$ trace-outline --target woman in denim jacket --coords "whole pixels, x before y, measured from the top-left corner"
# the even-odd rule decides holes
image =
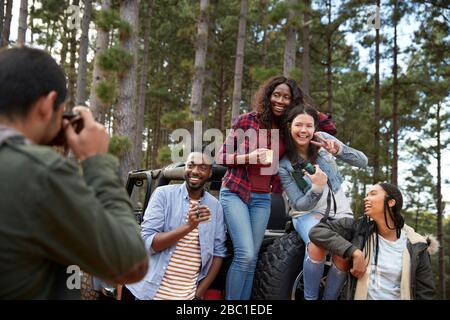
[[[343,179],[338,170],[335,158],[356,167],[364,168],[367,164],[367,158],[362,152],[349,147],[329,134],[322,132],[317,132],[319,117],[315,108],[308,106],[296,106],[289,111],[285,119],[286,156],[280,161],[279,175],[283,186],[293,210],[291,214],[294,226],[307,247],[303,266],[304,278],[304,295],[306,300],[318,300],[320,281],[323,275],[326,251],[316,246],[308,246],[310,241],[308,234],[311,228],[327,215],[327,206],[330,213],[328,219],[339,219],[345,217],[354,217],[349,202],[344,193],[342,186]],[[328,275],[323,298],[329,300],[336,299],[345,281],[348,267],[348,260],[333,255],[333,263]],[[305,170],[298,171],[298,164],[303,165],[309,162],[315,166],[315,174],[310,174]],[[301,186],[295,179],[294,167],[303,177]]]

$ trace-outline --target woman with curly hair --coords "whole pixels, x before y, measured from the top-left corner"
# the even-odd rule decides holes
[[[271,192],[281,193],[280,182],[275,170],[267,170],[277,165],[279,157],[284,156],[284,144],[279,132],[282,117],[287,109],[296,104],[303,104],[304,100],[302,91],[294,80],[282,76],[278,76],[270,79],[260,87],[255,97],[253,107],[254,111],[241,115],[234,123],[231,131],[217,156],[217,162],[229,167],[222,181],[222,187],[220,193],[220,201],[223,207],[225,220],[234,248],[234,256],[233,261],[228,271],[226,285],[226,300],[246,300],[250,299],[254,274],[259,250],[261,245],[269,218],[271,205]]]

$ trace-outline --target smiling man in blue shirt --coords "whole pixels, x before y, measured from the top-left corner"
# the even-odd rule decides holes
[[[180,185],[168,185],[157,188],[151,198],[143,219],[141,234],[151,258],[149,271],[142,281],[127,287],[137,299],[166,300],[190,300],[196,297],[201,299],[217,275],[221,267],[223,258],[226,254],[225,242],[226,238],[222,207],[216,198],[204,190],[204,185],[211,176],[212,172],[212,160],[206,155],[199,152],[193,152],[188,157],[185,168],[185,182]]]

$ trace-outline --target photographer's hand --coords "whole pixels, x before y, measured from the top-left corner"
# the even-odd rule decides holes
[[[104,126],[95,121],[89,109],[86,107],[77,106],[72,110],[79,113],[82,119],[84,126],[78,135],[70,124],[68,120],[64,120],[63,125],[68,145],[73,152],[77,160],[81,161],[89,157],[100,154],[106,154],[108,149],[109,137]]]
[[[315,192],[322,192],[327,183],[327,175],[322,171],[318,165],[315,165],[316,170],[315,174],[310,174],[306,171],[304,171],[304,174],[308,177],[309,177],[312,183],[312,187]]]

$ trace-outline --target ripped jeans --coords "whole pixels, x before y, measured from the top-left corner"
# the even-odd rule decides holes
[[[313,226],[317,224],[323,215],[310,213],[294,218],[293,221],[294,227],[302,239],[305,244],[305,254],[303,264],[304,294],[305,300],[318,300],[319,297],[320,281],[323,276],[326,257],[321,261],[313,261],[309,256],[308,249],[308,245],[310,241],[309,236],[309,232]],[[327,275],[327,279],[323,296],[323,300],[336,300],[347,278],[347,272],[341,271],[333,263]]]

